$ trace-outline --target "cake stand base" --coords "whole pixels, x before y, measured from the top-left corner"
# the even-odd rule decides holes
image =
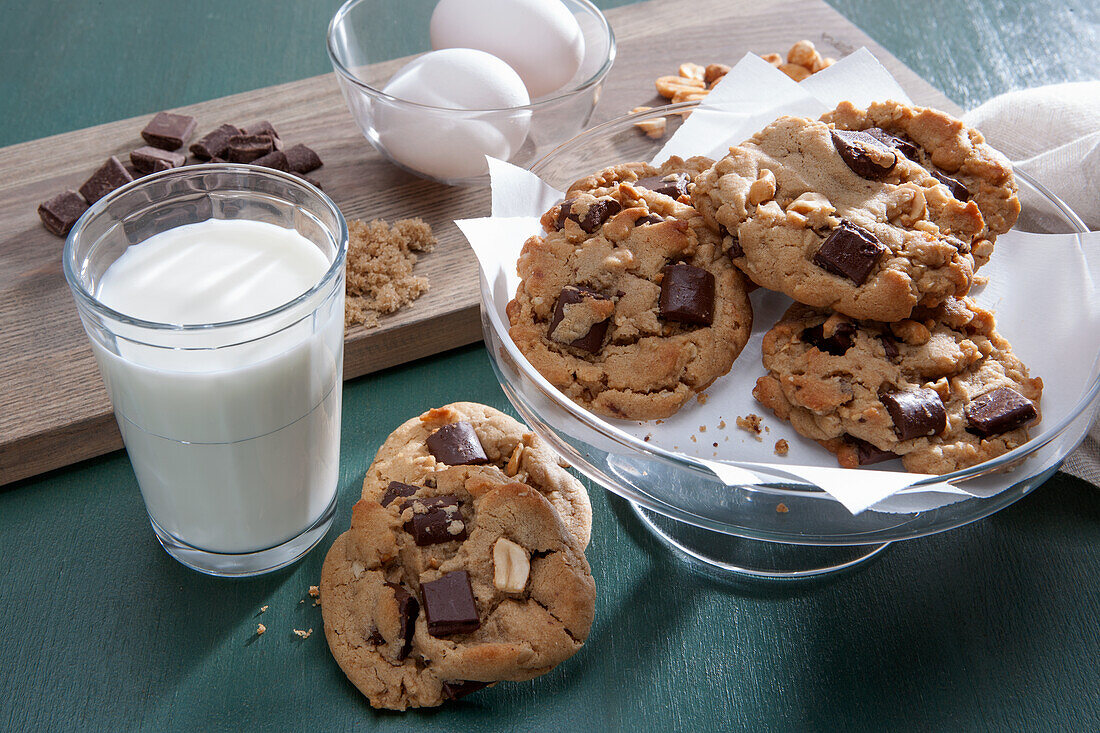
[[[830,546],[797,545],[746,539],[697,527],[659,514],[632,502],[628,502],[632,510],[646,528],[662,541],[690,559],[724,575],[765,580],[795,580],[817,577],[841,572],[868,562],[880,555],[891,543],[866,545]]]

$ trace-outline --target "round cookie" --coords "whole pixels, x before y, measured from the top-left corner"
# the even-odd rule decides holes
[[[799,302],[844,313],[855,318],[897,321],[907,317],[918,304],[933,306],[950,297],[966,295],[971,285],[975,263],[971,248],[986,226],[976,203],[957,201],[948,189],[921,166],[865,132],[835,131],[823,122],[793,117],[780,117],[696,178],[691,198],[708,223],[724,235],[724,245],[736,265],[758,285],[787,294]]]
[[[986,229],[980,236],[985,242],[974,242],[973,251],[977,266],[984,264],[991,253],[996,235],[1006,233],[1015,223],[1021,210],[1011,164],[1003,155],[986,144],[981,133],[940,110],[911,106],[893,101],[872,104],[864,111],[845,101],[834,110],[822,116],[821,120],[843,130],[866,130],[876,128],[900,138],[902,143],[897,150],[942,180],[960,201],[973,200],[981,211]]]
[[[581,546],[543,495],[523,483],[513,482],[492,466],[456,466],[426,475],[421,485],[399,486],[376,501],[362,498],[353,508],[351,529],[337,538],[326,556],[319,589],[326,637],[335,661],[374,707],[394,709],[437,705],[502,680],[527,680],[547,672],[575,653],[587,638],[594,616],[595,586]]]
[[[729,370],[749,337],[753,317],[744,279],[721,250],[720,241],[687,200],[688,173],[674,170],[685,163],[673,161],[658,170],[640,163],[618,166],[577,182],[569,197],[541,218],[547,235],[526,241],[516,267],[522,280],[508,308],[510,336],[532,365],[557,388],[587,409],[610,417],[643,420],[667,417]]]
[[[850,468],[900,457],[907,471],[942,475],[983,462],[1012,450],[1028,440],[1028,426],[1039,421],[1042,379],[1029,377],[1027,367],[1014,355],[1008,342],[996,332],[993,315],[967,299],[951,299],[934,309],[917,308],[912,318],[895,323],[861,322],[796,303],[763,338],[763,363],[769,374],[758,379],[753,395],[802,435],[819,441],[838,456],[840,465]]]
[[[582,549],[587,547],[590,538],[592,517],[590,501],[585,487],[564,468],[559,458],[545,442],[512,417],[485,405],[467,402],[456,402],[426,412],[405,422],[392,432],[377,452],[364,480],[361,498],[378,502],[391,481],[418,485],[429,474],[443,470],[457,462],[472,462],[497,468],[504,476],[528,484],[541,492],[558,512],[567,528],[577,539]],[[473,452],[466,454],[447,454],[440,452],[446,445],[448,435],[461,447],[464,436]],[[468,425],[474,437],[464,430],[460,424]],[[432,444],[438,445],[433,453]]]

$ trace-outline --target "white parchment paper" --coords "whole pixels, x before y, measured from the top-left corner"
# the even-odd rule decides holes
[[[942,482],[911,488],[913,483],[930,477],[877,467],[849,470],[837,468],[834,456],[775,418],[750,395],[757,378],[762,375],[761,338],[793,301],[781,294],[759,289],[751,295],[754,311],[754,333],[730,372],[707,389],[705,402],[693,400],[663,422],[605,421],[653,445],[699,459],[729,485],[754,483],[754,468],[815,483],[855,514],[873,506],[878,511],[911,512],[936,508],[970,496],[988,497],[1048,467],[1054,456],[1033,456],[1012,474],[1000,474],[966,482],[965,488]],[[1033,441],[1041,438],[1069,416],[1095,375],[1100,347],[1100,235],[1039,235],[1013,231],[998,238],[992,261],[980,270],[990,284],[970,294],[981,304],[996,311],[999,328],[1034,374],[1044,378],[1043,422],[1032,430]],[[864,48],[798,84],[752,53],[741,60],[682,125],[651,162],[660,163],[671,155],[721,157],[731,144],[738,144],[782,114],[817,117],[846,98],[863,107],[874,100],[909,100],[893,78]],[[514,294],[519,281],[515,266],[522,244],[529,236],[542,234],[538,218],[564,195],[527,171],[491,158],[492,217],[456,222],[469,240],[493,293],[495,320],[507,331],[506,303]],[[737,416],[762,414],[766,430],[759,440],[734,425]],[[779,437],[789,441],[789,454],[781,460],[773,453]]]

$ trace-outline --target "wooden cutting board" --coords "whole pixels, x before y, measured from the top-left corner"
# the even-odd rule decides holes
[[[46,232],[37,217],[36,206],[62,190],[77,188],[110,154],[123,159],[141,143],[139,132],[149,118],[145,115],[0,149],[0,426],[0,486],[123,447],[94,359],[61,272],[62,240]],[[270,119],[285,140],[314,146],[326,164],[313,174],[349,219],[422,217],[432,225],[440,244],[416,266],[431,282],[430,292],[374,329],[351,328],[346,335],[345,378],[349,379],[480,340],[476,262],[452,220],[488,215],[488,190],[451,188],[416,178],[393,167],[368,145],[347,110],[332,74],[199,103],[176,110],[197,117],[199,134],[224,122],[244,124],[257,119]],[[606,81],[592,124],[624,114],[637,105],[656,105],[653,79],[674,72],[682,61],[733,63],[747,52],[785,52],[797,39],[811,38],[826,55],[840,57],[863,45],[871,48],[917,102],[953,109],[954,105],[821,0],[787,0],[780,2],[712,0],[651,0],[607,12],[618,41],[618,58]],[[386,63],[398,69],[401,60]]]

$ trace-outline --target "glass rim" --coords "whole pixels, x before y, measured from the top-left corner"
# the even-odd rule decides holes
[[[326,32],[326,48],[330,61],[338,75],[370,95],[396,105],[437,112],[472,114],[533,111],[588,90],[602,82],[612,67],[617,53],[617,43],[613,29],[602,12],[588,0],[572,0],[583,7],[600,22],[600,28],[608,42],[608,52],[599,69],[591,76],[579,84],[552,96],[541,98],[526,105],[498,108],[464,109],[423,104],[391,95],[365,82],[339,59],[333,44],[336,29],[356,7],[367,0],[346,0],[332,17]]]
[[[329,286],[335,278],[344,271],[349,239],[347,222],[341,211],[328,195],[296,175],[260,166],[231,163],[206,163],[175,168],[143,176],[109,193],[86,210],[76,223],[66,238],[63,250],[62,263],[63,274],[78,303],[111,320],[151,331],[174,332],[213,332],[264,321],[284,313],[309,300]],[[263,312],[242,318],[211,323],[177,324],[142,319],[116,310],[104,304],[93,294],[88,292],[77,273],[75,243],[91,221],[121,196],[151,183],[165,179],[212,172],[234,172],[264,178],[277,179],[299,188],[316,199],[339,222],[339,231],[331,233],[336,235],[336,253],[328,268],[315,285],[294,299]]]

